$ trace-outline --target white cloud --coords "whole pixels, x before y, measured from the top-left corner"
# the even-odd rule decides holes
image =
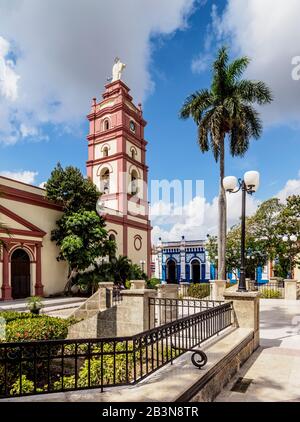
[[[18,96],[18,81],[20,77],[17,74],[14,69],[14,65],[12,61],[7,58],[8,54],[10,50],[10,46],[7,40],[0,36],[0,95],[6,99],[11,101],[15,101]]]
[[[34,184],[36,179],[36,177],[38,174],[38,172],[30,171],[25,171],[21,170],[19,171],[2,171],[0,172],[0,176],[2,176],[19,181],[25,183],[30,184]]]
[[[275,97],[274,103],[263,108],[263,112],[267,122],[278,124],[286,123],[298,126],[300,122],[299,105],[300,82],[292,79],[292,58],[300,55],[300,47],[299,43],[300,35],[300,0],[290,0],[286,1],[278,0],[247,0],[247,2],[239,0],[228,0],[226,10],[219,18],[215,12],[215,27],[218,39],[225,38],[233,48],[234,53],[248,55],[252,60],[246,75],[253,79],[264,80],[271,88]]]
[[[205,71],[208,69],[211,62],[212,58],[210,54],[204,54],[206,53],[202,54],[201,54],[193,59],[192,61],[191,68],[193,73],[200,73]]]
[[[0,35],[10,42],[10,47],[17,57],[15,67],[11,67],[11,63],[6,62],[6,67],[12,71],[16,79],[19,74],[18,89],[14,91],[12,74],[10,74],[10,87],[0,99],[0,141],[12,144],[22,137],[21,124],[30,127],[38,128],[44,123],[61,124],[75,129],[76,123],[83,121],[89,109],[92,97],[99,96],[107,79],[110,75],[114,57],[118,55],[127,65],[124,75],[124,80],[132,89],[132,93],[136,101],[142,101],[153,88],[153,84],[149,71],[152,49],[151,39],[153,35],[163,36],[185,27],[187,18],[192,11],[195,0],[172,0],[172,6],[169,0],[125,0],[111,0],[107,2],[96,0],[45,0],[41,1],[31,0],[0,0]],[[14,107],[8,108],[6,98],[8,93],[15,100]],[[2,49],[9,50],[9,45],[5,40]]]
[[[294,179],[288,180],[286,184],[282,190],[278,192],[279,193],[275,196],[278,197],[283,203],[289,196],[294,195],[300,195],[300,178],[298,179]]]
[[[207,202],[204,198],[197,197],[184,207],[182,216],[168,215],[154,215],[151,221],[153,225],[152,238],[155,244],[160,236],[165,241],[179,240],[183,234],[189,240],[205,239],[207,234],[217,234],[218,214],[218,199],[216,196],[211,202]],[[227,195],[228,224],[228,228],[239,222],[241,211],[241,193]],[[250,196],[247,199],[247,215],[253,215],[255,212],[260,201],[254,197]],[[164,204],[160,211],[164,214],[168,209],[168,204]],[[154,204],[151,209],[159,210],[158,204]],[[170,210],[173,210],[172,205]]]
[[[205,239],[207,234],[216,235],[218,228],[218,197],[215,197],[211,202],[207,202],[204,198],[196,197],[183,208],[182,216],[178,211],[176,216],[172,204],[163,203],[162,205],[158,203],[151,205],[152,215],[151,220],[153,225],[152,236],[153,243],[157,243],[159,236],[165,241],[171,241],[180,240],[182,235],[191,240]],[[237,194],[227,194],[227,225],[228,229],[239,222],[241,214],[241,191]],[[297,178],[288,180],[282,189],[273,196],[284,202],[290,195],[300,195],[300,170]],[[253,215],[262,201],[255,196],[247,196],[246,213],[249,216]]]
[[[37,128],[33,127],[26,126],[26,125],[22,123],[20,126],[20,129],[21,135],[23,138],[36,136],[38,133],[38,132]]]

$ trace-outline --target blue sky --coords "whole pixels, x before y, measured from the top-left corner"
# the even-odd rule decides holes
[[[299,107],[300,81],[291,81],[290,58],[297,53],[297,46],[291,46],[290,39],[285,40],[289,51],[278,42],[268,58],[264,52],[272,49],[269,37],[257,43],[256,49],[240,36],[247,28],[241,19],[237,17],[241,10],[241,2],[234,0],[211,1],[190,1],[183,11],[183,0],[175,0],[170,21],[161,21],[160,13],[143,19],[152,19],[144,43],[138,44],[135,33],[128,33],[128,40],[122,40],[123,46],[117,46],[121,39],[111,40],[112,47],[106,60],[99,51],[99,77],[93,74],[93,80],[86,89],[82,88],[89,77],[90,68],[84,66],[81,74],[76,74],[74,66],[80,62],[80,48],[71,66],[65,66],[62,80],[50,69],[61,66],[61,61],[47,62],[47,45],[44,50],[45,62],[40,65],[49,68],[49,79],[44,81],[39,73],[36,82],[38,92],[45,87],[48,96],[44,102],[40,94],[33,92],[31,109],[27,104],[31,99],[29,88],[35,90],[34,77],[30,80],[29,58],[40,48],[31,37],[25,46],[21,41],[28,33],[13,29],[14,20],[8,20],[1,36],[10,44],[9,52],[4,59],[20,77],[21,85],[16,105],[9,104],[10,113],[6,115],[11,127],[2,129],[0,120],[0,172],[34,172],[34,183],[38,184],[45,181],[58,160],[64,165],[76,165],[85,173],[87,123],[85,119],[92,96],[100,94],[112,62],[110,58],[117,54],[128,64],[124,79],[132,89],[137,101],[142,97],[145,118],[148,122],[145,138],[149,141],[147,158],[150,169],[150,179],[203,179],[205,183],[205,197],[209,204],[218,194],[218,167],[210,152],[202,155],[196,143],[196,127],[192,121],[183,121],[178,118],[179,109],[187,95],[198,89],[208,87],[210,82],[209,64],[223,41],[230,46],[232,57],[245,53],[252,58],[253,64],[249,70],[249,77],[265,80],[277,96],[275,105],[263,114],[265,129],[260,141],[253,141],[245,158],[232,158],[227,153],[225,173],[240,176],[247,170],[258,170],[261,174],[261,188],[256,197],[261,200],[269,198],[285,188],[292,179],[297,193],[299,174],[300,113]],[[269,31],[261,26],[261,15],[266,12],[257,0],[249,0],[249,21],[265,34]],[[282,22],[291,32],[294,24],[293,15],[300,17],[299,3],[292,1]],[[282,2],[266,0],[264,7],[273,4],[273,20],[282,15]],[[69,90],[61,91],[62,99],[55,93],[56,83],[59,89],[66,80],[70,85]],[[82,93],[74,108],[69,105],[74,104],[73,93],[78,85]],[[17,4],[14,19],[24,18],[25,12]],[[49,110],[51,101],[59,104],[53,116]],[[193,70],[192,62],[204,65],[201,71]],[[272,62],[279,58],[281,62],[273,72]],[[168,0],[160,3],[161,7],[172,8]],[[65,109],[61,105],[67,96],[71,98]],[[6,0],[0,0],[0,6],[5,11]],[[27,97],[22,97],[22,90],[27,88]],[[147,57],[143,61],[137,55],[142,53]],[[105,52],[110,49],[106,43],[103,48]],[[253,35],[249,24],[249,39]],[[73,29],[79,33],[83,28]]]

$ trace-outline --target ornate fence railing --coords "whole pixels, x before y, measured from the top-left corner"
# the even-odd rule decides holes
[[[225,302],[223,301],[204,300],[198,299],[192,299],[188,298],[184,299],[158,298],[149,298],[149,327],[157,327],[177,320],[203,311],[214,307],[219,306]]]
[[[268,299],[283,299],[285,295],[284,282],[270,282],[263,284],[250,281],[249,284],[249,290],[252,291],[259,291],[261,295],[261,298]]]
[[[122,300],[122,295],[121,293],[122,289],[118,286],[114,286],[112,292],[112,305],[114,306],[121,302]]]
[[[194,348],[229,327],[232,323],[232,303],[226,303],[197,313],[131,337],[98,339],[60,340],[11,343],[0,343],[0,397],[6,397],[69,391],[87,389],[100,388],[134,384],[166,365],[187,351]],[[203,352],[197,352],[193,351],[193,362],[195,363],[194,355],[198,353],[202,360],[198,365],[203,367]]]

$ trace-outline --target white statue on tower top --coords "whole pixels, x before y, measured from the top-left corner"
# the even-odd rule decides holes
[[[120,59],[121,58],[116,57],[115,60],[112,70],[112,78],[111,82],[114,82],[118,80],[121,80],[122,73],[125,68],[126,68],[126,64],[122,63]]]

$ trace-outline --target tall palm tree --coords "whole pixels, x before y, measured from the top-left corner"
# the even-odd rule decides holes
[[[252,137],[258,139],[262,133],[262,122],[257,111],[253,107],[254,103],[262,105],[272,102],[272,93],[265,83],[258,81],[253,81],[242,79],[242,75],[251,61],[245,56],[230,62],[227,47],[221,47],[212,68],[212,81],[210,89],[203,89],[195,92],[187,98],[180,112],[180,117],[184,119],[192,117],[198,127],[198,142],[202,153],[212,150],[215,159],[219,164],[219,205],[218,244],[218,275],[220,279],[226,280],[226,265],[225,261],[226,245],[226,195],[223,185],[223,180],[225,173],[225,139],[227,134],[229,141],[231,156],[243,156],[249,148],[249,142]]]

